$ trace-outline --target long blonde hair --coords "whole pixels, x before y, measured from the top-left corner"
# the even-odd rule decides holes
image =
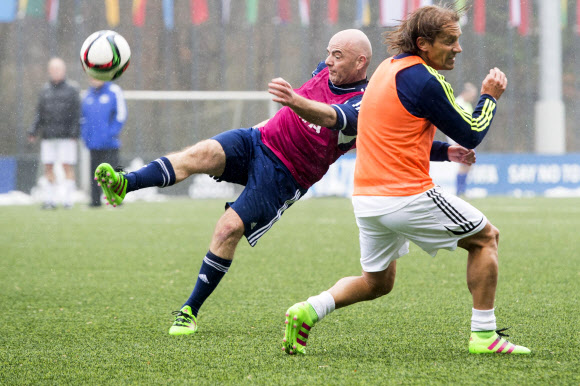
[[[446,26],[459,21],[463,10],[454,10],[451,5],[440,6],[434,5],[422,7],[410,14],[406,19],[402,20],[398,28],[392,31],[388,31],[383,34],[384,42],[388,47],[389,54],[397,55],[403,53],[416,54],[420,53],[417,44],[417,38],[422,37],[430,43],[434,42],[438,34],[442,32]]]

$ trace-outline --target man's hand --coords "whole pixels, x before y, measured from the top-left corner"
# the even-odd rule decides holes
[[[281,103],[282,105],[291,107],[295,105],[295,100],[297,96],[292,87],[289,83],[282,78],[274,78],[268,85],[268,92],[274,96],[272,99],[275,102]]]
[[[481,94],[489,94],[497,100],[501,97],[507,86],[507,76],[501,71],[496,67],[491,69],[489,73],[486,77],[482,83]]]
[[[463,163],[461,164],[471,165],[476,162],[476,155],[474,149],[468,149],[462,146],[455,144],[457,145],[451,145],[448,149],[448,157],[450,161],[454,162]]]
[[[298,115],[307,122],[324,127],[333,127],[337,121],[337,116],[336,112],[330,105],[303,97],[295,92],[290,84],[282,78],[275,78],[268,84],[268,92],[274,96],[272,100],[290,108]]]

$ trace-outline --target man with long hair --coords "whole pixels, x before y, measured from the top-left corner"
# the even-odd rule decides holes
[[[429,160],[436,128],[466,148],[474,149],[487,134],[496,111],[497,102],[507,86],[506,75],[497,68],[492,69],[482,82],[480,98],[474,112],[470,115],[457,105],[450,85],[438,71],[454,69],[456,55],[462,52],[458,40],[462,32],[459,23],[460,14],[449,7],[427,6],[416,10],[394,30],[386,35],[386,42],[394,56],[384,60],[372,77],[362,100],[358,125],[357,152],[354,181],[353,206],[360,233],[362,276],[341,278],[332,288],[293,306],[286,312],[286,328],[283,346],[290,353],[303,353],[313,325],[336,309],[385,295],[393,289],[396,272],[396,260],[408,253],[410,240],[432,256],[440,249],[455,250],[458,246],[468,251],[467,268],[467,284],[473,299],[469,353],[496,353],[529,354],[530,350],[507,341],[496,327],[494,304],[498,275],[498,248],[499,232],[480,211],[461,199],[445,192],[435,185],[429,175]]]

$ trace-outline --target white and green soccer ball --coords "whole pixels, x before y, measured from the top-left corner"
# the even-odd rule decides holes
[[[114,31],[108,30],[102,30],[91,34],[84,42],[81,48],[80,54],[80,58],[84,71],[92,78],[104,81],[108,81],[116,79],[120,77],[128,67],[131,54],[129,45],[123,36]]]

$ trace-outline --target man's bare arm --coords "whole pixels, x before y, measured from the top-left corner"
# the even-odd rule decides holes
[[[265,120],[253,126],[253,128],[260,128],[264,126],[265,126],[265,124],[270,120],[268,119]]]

